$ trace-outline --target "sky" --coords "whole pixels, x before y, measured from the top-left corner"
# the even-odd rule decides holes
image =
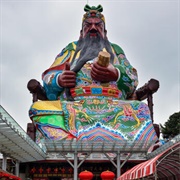
[[[91,6],[96,6],[100,4],[103,6],[103,11],[106,21],[107,36],[110,42],[118,44],[124,51],[128,60],[137,69],[139,78],[139,88],[152,78],[159,80],[160,86],[158,92],[154,94],[153,98],[154,104],[154,123],[159,124],[164,124],[168,120],[170,115],[180,111],[180,16],[180,2],[176,0],[87,0],[19,0],[0,0],[0,105],[5,109],[26,132],[27,124],[31,122],[28,116],[28,111],[32,103],[32,97],[27,88],[27,84],[30,79],[36,79],[41,82],[41,73],[45,70],[52,64],[57,54],[68,44],[73,41],[78,40],[82,22],[82,17],[84,13],[84,7],[87,3]]]

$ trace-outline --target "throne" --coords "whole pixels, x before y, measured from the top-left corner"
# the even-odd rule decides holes
[[[149,108],[152,121],[152,123],[154,122],[153,117],[153,95],[159,88],[159,81],[155,79],[151,79],[141,87],[136,90],[131,97],[130,97],[126,100],[137,100],[142,101],[146,99],[147,99],[147,103]],[[36,79],[32,79],[28,82],[27,87],[28,89],[32,95],[32,101],[33,103],[39,100],[48,100],[44,89],[40,83]],[[158,124],[153,124],[154,126],[154,128],[158,138],[159,138],[160,135],[159,126]],[[34,133],[31,133],[29,134],[31,138],[35,141],[35,134],[34,136],[35,130],[35,126],[34,128]],[[33,123],[28,123],[27,128],[27,130],[29,126],[30,127],[32,128]]]

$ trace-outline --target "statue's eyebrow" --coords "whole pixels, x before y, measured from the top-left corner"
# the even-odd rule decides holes
[[[88,20],[85,20],[84,23],[91,24],[92,24],[92,22],[88,22]],[[97,25],[102,23],[104,22],[100,21],[94,24],[96,24]]]
[[[94,24],[96,24],[97,25],[102,23],[104,22],[100,21]]]
[[[93,22],[89,22],[89,20],[87,18],[84,22],[91,24]],[[102,20],[99,19],[99,22],[95,23],[96,24],[102,23]]]
[[[84,23],[91,24],[91,23],[86,20],[85,19]]]

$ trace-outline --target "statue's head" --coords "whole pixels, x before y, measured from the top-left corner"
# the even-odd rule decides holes
[[[111,57],[110,62],[113,62],[114,58],[114,55],[112,51],[111,45],[106,35],[105,23],[105,19],[102,13],[103,9],[101,5],[96,6],[98,7],[93,6],[91,7],[88,5],[87,4],[84,8],[85,12],[86,12],[83,17],[82,22],[82,29],[80,33],[80,37],[77,43],[76,51],[74,56],[72,62],[73,63],[77,53],[80,52],[80,55],[77,61],[75,62],[83,61],[83,62],[87,60],[88,61],[93,59],[97,57],[100,51],[105,50],[109,53],[110,53]]]
[[[98,35],[98,34],[104,39],[106,37],[105,20],[104,16],[100,13],[104,10],[103,9],[101,5],[96,6],[98,7],[93,6],[91,7],[88,5],[87,4],[84,8],[85,13],[86,12],[83,17],[82,24],[81,37],[84,38],[88,35],[92,38],[96,38]]]

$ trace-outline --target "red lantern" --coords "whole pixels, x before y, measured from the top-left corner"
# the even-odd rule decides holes
[[[68,170],[71,175],[73,173],[73,169],[72,168],[68,168],[70,169]]]
[[[30,171],[31,173],[35,173],[36,172],[36,168],[34,166]]]
[[[47,173],[49,174],[51,172],[51,168],[48,167],[46,170]]]
[[[39,169],[39,173],[43,173],[43,168],[41,166]]]
[[[93,173],[89,171],[85,170],[86,171],[82,171],[79,175],[80,180],[92,180],[93,176]]]
[[[66,173],[65,172],[65,170],[64,166],[61,170],[62,174]]]
[[[108,170],[103,172],[102,171],[101,176],[102,180],[113,180],[115,178],[115,174],[112,172]]]
[[[56,173],[58,173],[58,168],[55,168],[54,171]]]

